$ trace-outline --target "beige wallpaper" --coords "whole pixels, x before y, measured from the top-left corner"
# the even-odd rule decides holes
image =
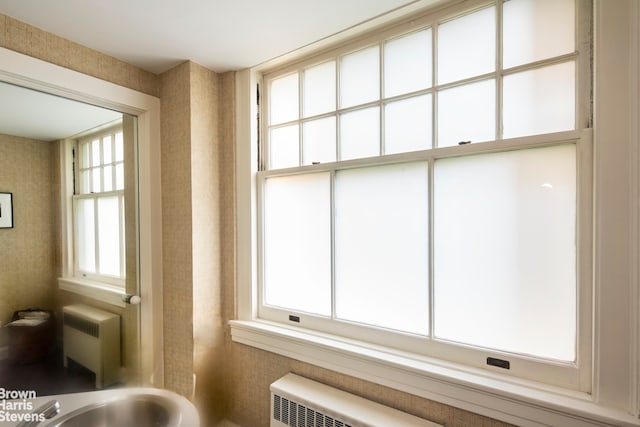
[[[295,372],[449,426],[471,426],[502,427],[503,423],[353,378],[348,377],[266,352],[231,342],[227,321],[235,316],[235,196],[234,164],[235,158],[234,113],[234,74],[217,75],[189,61],[157,76],[0,14],[0,45],[50,62],[156,96],[161,97],[163,242],[165,370],[166,387],[193,397],[204,418],[203,427],[210,427],[224,417],[244,427],[268,426],[269,406],[268,385],[287,372]],[[193,373],[198,375],[194,384]]]
[[[0,46],[70,69],[155,96],[159,96],[159,84],[158,77],[152,73],[145,71],[109,56],[83,46],[27,24],[0,13]]]
[[[54,193],[56,188],[52,185],[54,174],[54,144],[40,141],[5,135],[0,135],[0,192],[13,192],[14,229],[0,229],[0,322],[6,325],[11,319],[12,313],[16,310],[32,307],[47,309],[53,309],[56,260],[55,245],[55,236],[58,218]],[[0,347],[6,344],[5,330],[0,328]]]

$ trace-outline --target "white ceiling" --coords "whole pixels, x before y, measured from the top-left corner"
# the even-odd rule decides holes
[[[438,0],[150,0],[30,0],[26,1],[0,0],[0,13],[114,57],[154,73],[159,74],[186,60],[190,60],[218,72],[242,69],[254,66],[331,36],[387,13],[409,5],[421,7]],[[0,133],[45,140],[53,140],[71,136],[112,119],[112,113],[96,107],[83,107],[78,103],[36,93],[24,92],[8,85],[0,85]]]
[[[247,68],[327,37],[400,7],[417,2],[416,0],[156,0],[30,0],[26,1],[0,0],[0,12],[29,24],[125,61],[155,73],[160,73],[186,60],[190,60],[218,72]]]

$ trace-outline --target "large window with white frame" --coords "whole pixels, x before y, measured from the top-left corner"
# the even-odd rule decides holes
[[[124,287],[126,269],[125,260],[124,193],[125,184],[124,177],[124,150],[122,126],[119,124],[79,138],[74,152],[75,170],[73,205],[74,231],[74,275],[79,278],[88,279]]]
[[[259,317],[369,342],[583,391],[590,391],[591,308],[590,279],[591,164],[583,160],[591,157],[590,2],[574,1],[509,0],[452,7],[310,58],[272,70],[263,76],[262,145],[258,178]]]

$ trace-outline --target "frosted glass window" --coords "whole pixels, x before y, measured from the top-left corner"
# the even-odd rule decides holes
[[[378,156],[380,153],[380,129],[379,106],[367,109],[359,110],[343,114],[340,120],[340,160]]]
[[[438,136],[437,143],[438,147],[458,145],[460,141],[470,141],[474,142],[494,140],[496,136],[495,131],[495,80],[486,80],[441,91],[438,95]]]
[[[80,145],[80,164],[85,168],[90,166],[91,164],[91,144],[89,143],[84,143]]]
[[[101,180],[101,168],[97,167],[91,170],[92,178],[92,185],[91,185],[93,193],[97,193],[102,191]]]
[[[116,181],[116,190],[124,190],[124,166],[121,162],[115,166],[116,177],[115,175]]]
[[[434,329],[437,338],[488,348],[565,361],[575,361],[576,330],[576,146],[568,145],[455,158],[436,161],[434,175]]]
[[[299,125],[292,125],[279,128],[272,129],[270,133],[269,153],[270,157],[270,168],[275,169],[279,168],[299,166]]]
[[[380,96],[379,63],[379,46],[370,47],[347,55],[341,58],[340,66],[340,106],[344,108],[377,100]]]
[[[505,138],[570,130],[575,129],[575,65],[573,61],[505,76],[504,81],[503,108],[503,134]]]
[[[114,170],[113,166],[106,166],[103,168],[104,182],[103,191],[111,191],[114,189],[113,186],[113,170]]]
[[[115,134],[115,161],[123,161],[124,159],[123,135],[123,134],[124,133],[120,132]]]
[[[91,192],[90,181],[90,170],[82,170],[80,173],[80,194],[87,194],[87,193]]]
[[[427,336],[429,330],[428,251],[428,167],[426,162],[405,164],[338,171],[336,175],[335,188],[336,217],[335,221],[336,237],[336,261],[335,270],[336,314],[338,318]]]
[[[112,197],[101,197],[97,199],[98,207],[98,231],[99,253],[100,265],[99,269],[101,274],[116,276],[120,276],[120,213],[118,199],[117,195]]]
[[[334,162],[336,159],[336,118],[333,116],[322,119],[315,120],[304,123],[303,128],[303,165],[309,165],[317,162],[321,163]]]
[[[415,151],[428,149],[432,147],[432,96],[430,94],[388,103],[385,107],[385,142],[384,144],[385,154],[390,154]]]
[[[94,199],[78,199],[76,213],[77,213],[76,226],[77,257],[78,267],[81,271],[88,272],[95,272],[96,267],[95,262],[95,233],[94,210]]]
[[[100,139],[96,139],[91,142],[91,166],[98,166],[101,164],[100,151]]]
[[[495,7],[489,7],[444,23],[438,28],[438,53],[437,57],[438,83],[442,84],[460,80],[494,71],[496,58]]]
[[[503,16],[503,65],[507,68],[573,52],[575,48],[575,0],[511,0],[504,3]]]
[[[330,176],[328,172],[314,174],[268,178],[265,183],[264,229],[265,235],[264,253],[265,269],[264,276],[265,292],[264,299],[267,304],[322,315],[331,315],[331,249]]]
[[[336,65],[335,61],[330,61],[304,70],[303,95],[304,117],[308,117],[319,114],[325,113],[336,109]]]
[[[271,81],[270,90],[270,107],[269,112],[270,124],[277,124],[299,119],[298,97],[298,74],[296,73]]]
[[[427,29],[385,42],[384,55],[384,79],[385,97],[390,97],[427,88],[432,85],[432,34],[431,29]]]
[[[113,161],[112,156],[112,143],[111,138],[110,136],[103,138],[103,162],[106,163],[110,163]]]

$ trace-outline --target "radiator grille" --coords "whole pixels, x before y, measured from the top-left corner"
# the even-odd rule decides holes
[[[327,415],[301,404],[275,394],[273,394],[273,418],[278,421],[290,427],[352,427],[351,425]]]
[[[94,337],[99,338],[100,333],[100,329],[98,324],[92,321],[87,320],[69,313],[63,313],[63,319],[64,325],[68,326],[72,328]]]

